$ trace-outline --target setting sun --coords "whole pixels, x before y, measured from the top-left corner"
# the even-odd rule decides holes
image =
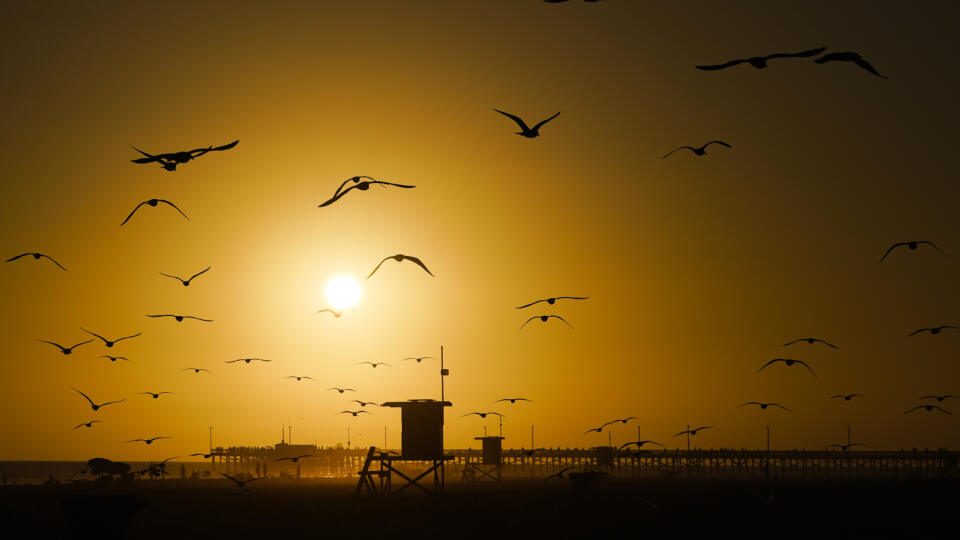
[[[355,307],[360,299],[362,293],[361,288],[358,282],[350,276],[340,275],[330,280],[325,291],[326,296],[332,307],[341,310]]]

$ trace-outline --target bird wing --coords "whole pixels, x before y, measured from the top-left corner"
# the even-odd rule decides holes
[[[210,150],[213,151],[221,151],[231,149],[235,147],[238,144],[239,140],[236,140],[232,142],[221,146],[211,148]]]
[[[686,430],[675,434],[672,436],[674,437],[687,433],[691,433],[691,431],[690,430]]]
[[[907,337],[910,337],[919,333],[926,331],[930,331],[932,329],[928,328],[923,328],[916,330],[908,335]]]
[[[284,461],[284,460],[288,460],[292,461],[293,458],[289,457],[283,457],[275,459],[275,462]]]
[[[124,220],[121,224],[122,227],[135,213],[139,208],[145,204],[147,204],[147,200],[137,205],[131,212]]]
[[[231,476],[225,473],[219,472],[219,474],[231,480],[237,484],[238,486],[243,484],[241,483],[244,483]]]
[[[933,247],[938,251],[945,256],[947,256],[947,254],[938,246],[934,243],[930,241],[919,241],[916,243],[921,244],[925,244],[929,245]]]
[[[187,318],[207,322],[213,322],[213,320],[209,319],[202,318],[194,316],[183,316],[183,318]],[[265,361],[270,361],[268,360],[262,360]],[[262,359],[258,359],[256,360],[260,360]]]
[[[176,317],[176,315],[170,314],[161,314],[151,315],[149,314],[145,316],[147,316],[153,318],[172,317]]]
[[[564,322],[569,327],[572,329],[573,329],[572,325],[568,322],[562,317],[557,315],[549,315],[548,318],[551,317],[556,318]]]
[[[775,403],[770,403],[769,405],[775,406],[780,408],[788,412],[792,412],[791,410],[779,404]]]
[[[523,309],[527,307],[529,307],[535,304],[546,301],[546,299],[541,299],[515,308],[516,309]]]
[[[112,404],[114,404],[126,401],[125,397],[124,399],[112,401],[107,402],[100,404],[101,407]]]
[[[859,56],[853,60],[855,64],[866,70],[872,74],[885,79],[888,77],[882,75],[878,72],[875,69],[868,61]]]
[[[712,140],[704,144],[702,148],[704,149],[710,145],[713,144],[719,144],[728,148],[733,149],[732,145],[729,144],[723,141],[717,140]]]
[[[381,266],[385,261],[391,258],[392,258],[392,256],[388,256],[383,259],[373,270],[367,277],[368,280]]]
[[[900,242],[893,244],[884,254],[878,262],[878,264],[883,262],[883,261],[889,254],[892,251],[896,248],[900,246],[905,245],[908,243],[906,242]]]
[[[66,271],[67,269],[61,265],[61,264],[51,257],[47,255],[43,254],[40,254],[41,257],[45,257],[51,261],[63,270]]]
[[[764,59],[784,58],[793,57],[808,57],[815,56],[822,53],[827,47],[820,47],[820,48],[808,50],[800,52],[794,53],[776,53],[769,55],[765,56]]]
[[[802,341],[805,339],[803,338],[799,338],[784,344],[783,346],[789,346],[797,342]]]
[[[524,327],[531,321],[540,317],[538,316],[534,316],[527,319],[521,326],[519,330],[518,328],[518,333]]]
[[[359,178],[366,178],[362,176],[355,176],[344,180],[334,193],[335,198],[347,184],[352,181],[359,184]],[[372,178],[369,179],[373,180]],[[370,177],[365,177],[368,178]]]
[[[374,180],[369,181],[370,184],[388,185],[396,187],[405,188],[414,188],[417,186],[412,185],[408,185],[390,182]]]
[[[923,405],[918,405],[904,412],[904,414],[907,414],[915,410],[926,407]]]
[[[62,351],[65,351],[69,349],[67,349],[60,345],[56,343],[50,341],[44,340],[39,340],[39,341],[53,345],[57,347]]]
[[[932,407],[943,412],[947,414],[952,414],[952,413],[938,406],[933,405],[935,406]]]
[[[758,368],[758,373],[764,369],[766,367],[778,361],[783,361],[780,359],[774,359],[769,361],[765,364],[759,369]]]
[[[433,277],[435,277],[420,259],[416,257],[410,256],[405,255],[404,258],[413,262],[423,268],[427,273]]]
[[[211,268],[209,265],[207,268],[191,276],[189,280],[187,281],[190,281],[199,276],[211,269]]]
[[[163,157],[169,154],[164,154],[152,155],[141,150],[131,145],[131,148],[142,154],[147,157],[131,160],[131,161],[138,164],[149,163],[155,161],[159,161],[163,159]]]
[[[514,121],[518,124],[522,131],[527,132],[531,131],[529,128],[521,118],[512,114],[494,108],[495,111],[505,116],[506,116]]]
[[[541,127],[550,121],[558,116],[562,111],[558,111],[557,113],[550,117],[538,123],[533,127],[532,131],[536,131]]]
[[[92,339],[90,340],[84,341],[76,344],[69,348],[69,350],[71,350],[80,346],[91,342],[95,340]]]
[[[709,71],[724,69],[747,61],[747,59],[736,59],[727,62],[723,64],[713,65],[700,65],[694,66],[698,69]]]
[[[167,204],[177,210],[184,217],[189,220],[189,217],[185,214],[173,203],[169,201],[161,199],[158,199],[158,201]]]
[[[94,403],[87,395],[80,391],[74,388],[71,389],[73,389],[85,398],[91,405],[95,405]]]
[[[124,340],[133,338],[142,335],[142,332],[136,334],[122,337],[115,340],[114,339],[114,343]]]
[[[29,253],[25,253],[6,259],[6,262],[11,262],[28,255],[32,255],[32,253],[27,252]]]
[[[800,360],[796,360],[796,362],[803,365],[816,377],[817,377],[814,371],[806,362]]]
[[[746,402],[738,406],[738,408],[741,407],[748,405],[754,404],[757,405],[761,405],[759,402],[751,401],[747,402]]]
[[[677,148],[669,152],[663,156],[661,158],[665,158],[677,151],[681,149],[688,149],[692,151],[696,150],[693,147],[684,145]]]
[[[317,206],[320,207],[325,207],[335,202],[341,198],[347,193],[352,190],[358,187],[359,184],[351,186],[350,187],[336,194],[325,202]]]
[[[565,299],[584,300],[591,298],[589,297],[585,297],[565,296],[559,296],[554,298],[559,299]]]
[[[816,341],[820,342],[832,348],[837,349],[838,349],[838,347],[827,341],[817,338]]]
[[[225,361],[225,363],[233,363],[238,362],[243,360],[241,359],[237,359],[233,360]]]
[[[703,427],[699,427],[693,430],[693,432],[698,432],[698,431],[712,428],[714,426],[701,426]]]

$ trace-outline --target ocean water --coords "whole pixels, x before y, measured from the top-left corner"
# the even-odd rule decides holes
[[[0,484],[40,484],[52,477],[60,481],[70,478],[78,479],[82,478],[91,479],[90,473],[81,476],[80,472],[88,468],[86,461],[0,461]],[[172,460],[167,462],[166,469],[168,473],[167,478],[180,478],[181,464],[186,477],[190,477],[195,471],[202,477],[212,471],[210,463],[206,461],[178,461]],[[150,462],[128,462],[134,471],[146,469]]]

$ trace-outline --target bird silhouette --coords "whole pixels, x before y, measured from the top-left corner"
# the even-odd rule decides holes
[[[365,413],[370,414],[370,412],[365,410],[353,411],[348,410],[344,410],[337,414],[343,414],[345,413],[350,414],[354,417],[358,417],[358,414]]]
[[[685,434],[689,434],[694,437],[699,431],[712,428],[714,426],[704,426],[689,430],[684,430],[672,436],[675,437]]]
[[[539,129],[548,122],[557,117],[560,113],[559,111],[552,116],[536,124],[533,128],[529,128],[523,119],[515,115],[494,108],[493,110],[511,119],[518,124],[521,130],[520,132],[514,132],[517,134],[524,137],[532,139],[540,135],[539,133]]]
[[[371,402],[359,400],[354,399],[356,400],[350,400],[350,402],[354,402],[359,404],[361,407],[365,407],[367,405],[381,406],[375,402]]]
[[[75,430],[81,427],[84,427],[91,428],[93,423],[102,423],[102,421],[100,420],[93,420],[79,424],[73,428]]]
[[[960,396],[949,394],[944,395],[924,395],[917,399],[934,399],[938,402],[942,402],[947,399],[952,398],[960,398]]]
[[[98,338],[103,341],[105,346],[109,348],[113,348],[114,344],[120,341],[129,339],[137,337],[143,334],[141,332],[136,334],[123,337],[113,340],[109,340],[100,335],[85,329],[81,328],[81,330]]]
[[[778,407],[788,412],[792,412],[787,408],[779,404],[775,403],[766,403],[760,402],[750,401],[742,404],[737,407],[743,407],[749,405],[757,405],[763,410],[767,409],[769,406],[773,406]]]
[[[58,348],[59,348],[63,355],[67,355],[72,354],[73,350],[74,349],[83,345],[95,341],[92,339],[90,340],[84,341],[76,344],[70,347],[64,347],[54,342],[49,341],[45,340],[37,340],[39,341],[53,345]]]
[[[265,478],[266,477],[253,477],[245,480],[241,480],[227,474],[219,472],[220,475],[225,477],[229,479],[235,483],[238,488],[244,488],[246,484],[258,480]]]
[[[283,378],[289,379],[292,378],[298,380],[296,381],[300,381],[303,379],[312,380],[310,381],[315,380],[311,377],[307,376],[297,376],[291,375]]]
[[[300,459],[308,457],[317,457],[312,454],[303,454],[298,456],[292,457],[284,457],[278,458],[274,460],[275,462],[286,461],[290,461],[293,463],[297,463]]]
[[[862,395],[857,393],[852,393],[854,394],[842,394],[834,395],[830,398],[833,399],[842,399],[845,401],[850,401],[852,398],[857,397],[862,397]]]
[[[665,158],[679,150],[683,149],[687,149],[693,152],[697,156],[702,156],[706,155],[706,149],[709,145],[714,144],[719,144],[728,148],[733,149],[731,145],[725,142],[718,140],[712,140],[699,147],[694,147],[685,145],[678,147],[661,157]]]
[[[190,454],[190,457],[202,456],[205,459],[209,459],[214,456],[218,456],[225,455],[219,453],[213,452],[207,453],[199,452],[201,453],[196,453]]]
[[[64,271],[68,270],[54,259],[47,255],[37,252],[27,252],[10,258],[5,261],[8,262],[12,262],[26,256],[32,256],[36,261],[42,257],[43,257],[48,259]]]
[[[617,450],[622,450],[632,445],[635,445],[639,448],[648,443],[655,444],[663,447],[664,445],[655,441],[649,440],[638,440],[640,441],[627,442],[620,446]]]
[[[343,315],[343,311],[336,311],[332,309],[326,308],[324,309],[318,310],[318,313],[328,312],[332,314],[334,318],[339,318]]]
[[[560,471],[551,475],[547,476],[544,480],[548,480],[552,478],[562,478],[560,479],[566,478],[565,474],[569,471],[573,470],[576,467],[565,467]]]
[[[779,358],[775,358],[765,364],[757,370],[758,373],[770,365],[777,362],[783,362],[787,366],[791,366],[794,364],[800,364],[807,368],[812,374],[816,377],[815,373],[806,362],[800,360]]]
[[[887,79],[887,77],[881,74],[868,62],[859,54],[855,52],[845,51],[847,52],[835,52],[829,53],[813,61],[818,64],[822,64],[833,61],[843,61],[852,62],[872,74],[881,78]]]
[[[132,148],[146,157],[130,160],[134,163],[142,164],[156,162],[160,164],[166,171],[175,171],[178,164],[186,163],[207,153],[213,151],[222,151],[230,149],[238,145],[239,139],[232,142],[221,146],[215,147],[211,146],[204,148],[199,148],[192,150],[152,155],[141,150],[131,145]]]
[[[614,422],[605,422],[598,427],[589,429],[584,432],[584,435],[593,432],[601,433],[604,428],[608,425],[609,425]]]
[[[555,304],[557,300],[565,299],[580,300],[585,300],[591,298],[588,297],[562,296],[557,297],[553,297],[544,299],[536,300],[527,304],[519,306],[514,309],[523,309],[531,306],[541,302],[546,302],[551,305]]]
[[[518,398],[502,398],[495,401],[494,403],[506,401],[508,401],[512,404],[516,403],[518,401],[523,401],[532,402],[533,400],[526,398],[520,397],[516,397]]]
[[[208,369],[203,368],[187,367],[189,368],[184,368],[183,371],[192,371],[196,374],[198,374],[202,372],[204,372],[212,374]]]
[[[178,211],[184,217],[189,220],[189,217],[185,214],[173,203],[169,201],[162,199],[157,199],[155,198],[139,203],[134,209],[123,221],[119,226],[123,226],[137,211],[141,207],[145,204],[153,207],[157,207],[160,202],[164,203],[172,207]]]
[[[904,414],[909,413],[918,409],[923,409],[929,412],[935,409],[947,414],[952,414],[952,413],[938,406],[929,404],[919,405],[912,408],[904,412]]]
[[[185,319],[192,319],[204,322],[213,322],[213,320],[201,318],[193,316],[180,315],[170,314],[161,314],[149,315],[148,313],[147,317],[156,318],[169,317],[174,318],[177,322],[181,322]]]
[[[125,398],[120,400],[112,401],[99,404],[94,403],[86,394],[80,391],[75,388],[70,387],[75,391],[81,395],[90,403],[92,410],[96,411],[105,406],[122,402],[127,400]]]
[[[500,413],[496,412],[472,412],[463,415],[460,417],[464,417],[472,415],[476,415],[481,418],[485,418],[489,415],[495,415],[504,418],[505,416]]]
[[[828,449],[832,447],[836,447],[840,448],[844,451],[846,451],[850,448],[856,446],[866,446],[862,443],[854,442],[853,443],[843,444],[831,444],[826,446],[825,448]]]
[[[924,328],[918,329],[907,335],[908,338],[919,333],[928,332],[933,335],[939,334],[945,329],[960,329],[960,327],[949,325],[941,325],[941,326],[929,328]]]
[[[768,60],[780,58],[786,58],[809,57],[817,55],[824,51],[827,47],[820,47],[820,48],[803,51],[795,53],[776,53],[764,56],[758,56],[742,59],[735,59],[722,64],[712,65],[700,65],[694,66],[698,69],[709,71],[725,69],[743,63],[748,63],[758,69],[763,69],[767,67]]]
[[[412,357],[404,358],[403,360],[405,361],[414,360],[418,363],[422,363],[422,360],[429,359],[436,359],[435,357],[429,356],[424,356],[422,357]]]
[[[126,441],[124,441],[128,443],[135,442],[143,442],[148,445],[152,444],[155,441],[161,439],[168,439],[173,437],[163,436],[153,437],[148,439],[144,439],[140,438]]]
[[[158,273],[163,276],[173,278],[179,280],[183,286],[189,286],[192,280],[210,270],[211,268],[209,265],[207,268],[193,275],[189,278],[185,280],[175,275],[168,274],[160,272]]]
[[[225,361],[225,363],[230,363],[243,362],[249,364],[254,361],[266,362],[270,362],[273,360],[258,358],[239,358],[233,360]]]
[[[416,264],[425,270],[431,276],[435,277],[426,266],[419,258],[401,254],[396,254],[398,255],[388,256],[382,260],[367,277],[367,279],[373,276],[383,263],[390,259],[396,260],[398,262],[403,262],[404,260],[408,260]]]
[[[158,399],[161,395],[166,394],[173,394],[173,392],[164,391],[156,393],[152,392],[138,392],[138,394],[149,395],[153,397],[153,399]]]
[[[834,349],[838,349],[838,347],[824,340],[817,338],[799,338],[784,344],[783,346],[789,346],[795,343],[803,341],[809,344],[813,344],[818,342],[826,345]]]
[[[381,362],[375,362],[366,361],[362,362],[358,362],[357,364],[360,365],[365,364],[369,364],[374,368],[378,367],[380,365],[384,365],[388,367],[391,367],[391,365],[387,363]]]
[[[127,357],[121,356],[102,355],[97,358],[108,358],[111,362],[115,362],[118,360],[130,361]]]
[[[333,196],[326,201],[318,205],[318,207],[325,207],[331,205],[339,200],[352,190],[356,189],[362,191],[368,191],[371,185],[379,185],[384,187],[389,186],[408,189],[415,188],[416,186],[376,180],[365,180],[363,181],[358,181],[355,185],[351,186],[346,189],[341,191],[343,184],[339,187]],[[344,184],[352,180],[354,179],[348,179]],[[358,178],[362,177],[354,177]]]
[[[343,388],[334,387],[326,389],[329,390],[334,390],[338,391],[338,393],[342,394],[347,391],[356,392],[356,390],[351,388]]]
[[[629,420],[638,419],[640,418],[636,417],[625,417],[627,418],[615,419],[608,422],[606,423],[609,424],[613,424],[619,422],[622,424],[626,424]]]
[[[524,322],[518,330],[519,331],[523,329],[528,323],[536,319],[539,319],[543,322],[547,322],[551,318],[555,318],[560,320],[565,323],[568,327],[573,328],[563,317],[556,315],[550,314],[545,315],[540,315],[531,317]]]
[[[931,241],[922,240],[920,241],[911,241],[895,243],[891,245],[878,262],[878,264],[883,262],[888,255],[897,247],[906,246],[911,250],[916,250],[921,245],[929,245],[934,248],[946,257],[946,253]]]

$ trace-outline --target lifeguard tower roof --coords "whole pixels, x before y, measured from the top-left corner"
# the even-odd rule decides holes
[[[401,407],[401,457],[405,459],[422,460],[437,460],[443,458],[443,407],[453,406],[451,402],[428,399],[417,399],[401,402],[385,402],[380,406],[387,407]]]

